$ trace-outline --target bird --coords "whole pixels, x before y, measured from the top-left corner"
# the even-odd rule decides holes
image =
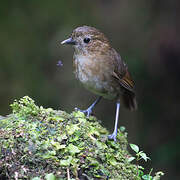
[[[62,45],[66,44],[74,46],[73,64],[74,68],[74,72],[76,77],[86,89],[95,94],[99,97],[85,110],[77,109],[89,116],[92,114],[92,111],[95,106],[102,98],[116,101],[116,112],[113,133],[108,136],[108,139],[116,141],[118,127],[118,123],[120,107],[120,102],[128,109],[132,111],[137,109],[137,103],[135,89],[135,84],[128,70],[128,66],[121,58],[119,54],[111,45],[109,41],[105,35],[101,31],[94,27],[84,25],[79,27],[75,28],[69,38],[61,42]]]

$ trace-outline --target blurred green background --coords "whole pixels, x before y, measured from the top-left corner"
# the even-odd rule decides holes
[[[61,109],[70,112],[76,107],[85,108],[95,100],[96,96],[88,92],[76,82],[73,72],[72,62],[73,48],[60,45],[60,42],[68,37],[74,28],[83,25],[87,25],[94,26],[104,32],[109,39],[113,47],[117,50],[128,65],[136,83],[137,96],[139,107],[138,111],[130,113],[122,107],[120,117],[120,125],[125,126],[128,132],[129,142],[137,144],[151,157],[152,161],[146,163],[147,169],[154,168],[153,172],[160,170],[165,172],[163,179],[179,179],[180,175],[180,145],[179,141],[180,117],[180,93],[180,20],[180,0],[153,0],[149,1],[139,0],[110,0],[100,0],[96,1],[88,0],[56,0],[52,1],[48,0],[35,0],[27,1],[21,0],[13,1],[7,0],[1,1],[0,12],[0,115],[5,115],[11,112],[9,105],[13,100],[27,95],[33,98],[37,104],[56,109]],[[112,131],[115,115],[115,102],[104,100],[96,107],[95,114],[102,121],[103,125]],[[59,59],[64,63],[62,67],[57,66]]]

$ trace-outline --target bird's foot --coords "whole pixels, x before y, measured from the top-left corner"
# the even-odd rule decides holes
[[[110,140],[114,140],[115,143],[116,141],[117,131],[115,132],[111,133],[113,134],[108,135],[108,139]]]
[[[92,113],[92,108],[89,108],[85,110],[82,110],[76,107],[75,110],[78,111],[83,112],[88,118]]]

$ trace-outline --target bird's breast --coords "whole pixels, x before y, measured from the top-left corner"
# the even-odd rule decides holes
[[[91,57],[74,56],[74,60],[75,74],[77,79],[82,83],[85,88],[94,93],[108,99],[113,99],[116,95],[116,94],[112,85],[111,87],[110,79],[110,75],[108,71],[103,67],[103,62],[99,61],[98,62],[95,58]]]

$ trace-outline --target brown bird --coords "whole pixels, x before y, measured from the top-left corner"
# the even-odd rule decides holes
[[[74,65],[76,78],[83,84],[85,88],[99,96],[93,104],[86,110],[82,111],[89,116],[92,112],[92,110],[102,97],[106,99],[112,100],[116,100],[116,116],[115,121],[114,130],[112,134],[107,137],[116,141],[118,121],[119,116],[120,102],[122,101],[125,106],[130,110],[137,110],[137,105],[134,88],[134,83],[128,71],[128,67],[117,52],[111,46],[108,40],[102,32],[97,29],[93,27],[86,26],[82,26],[77,28],[72,32],[71,37],[61,42],[61,44],[68,44],[73,45],[74,49]]]

